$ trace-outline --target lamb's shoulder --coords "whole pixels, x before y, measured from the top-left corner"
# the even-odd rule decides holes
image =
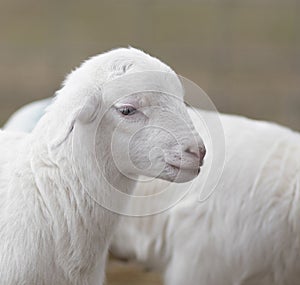
[[[24,141],[25,137],[29,136],[25,133],[19,132],[14,132],[10,131],[0,130],[0,154],[1,152],[0,159],[0,165],[1,165],[6,161],[13,158],[21,145]]]
[[[13,221],[15,222],[8,227],[11,229],[13,228],[17,231],[21,228],[19,224],[27,224],[29,227],[28,219],[33,216],[36,207],[34,193],[35,195],[35,183],[30,163],[30,136],[25,134],[9,132],[0,132],[0,149],[1,153],[0,164],[0,223],[2,226],[6,224],[9,225]],[[2,234],[9,233],[9,231],[2,231]],[[14,229],[10,232],[13,233]],[[24,236],[22,233],[19,234]],[[17,232],[15,234],[17,237]]]
[[[27,137],[27,135],[23,133],[21,133],[5,131],[0,130],[0,154],[1,152],[0,159],[0,197],[6,186],[8,179],[9,181],[9,177],[11,174],[11,170],[8,169],[13,167],[12,166],[16,160],[21,147],[24,142],[25,137]]]

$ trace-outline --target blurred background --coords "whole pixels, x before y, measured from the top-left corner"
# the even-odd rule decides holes
[[[204,89],[221,112],[241,114],[255,118],[275,121],[300,131],[300,0],[171,0],[128,0],[90,1],[0,0],[0,123],[2,124],[12,112],[22,105],[33,100],[50,96],[58,89],[65,75],[87,57],[116,47],[132,45],[158,57],[170,65],[180,74],[192,80]]]
[[[163,60],[180,74],[192,80],[204,89],[221,112],[239,114],[254,118],[275,121],[300,131],[300,0],[160,0],[112,0],[108,1],[92,0],[81,1],[35,0],[20,1],[14,0],[0,0],[0,124],[2,125],[12,112],[26,103],[53,95],[68,72],[89,56],[117,47],[130,45],[141,49]],[[133,266],[126,268],[114,261],[109,268],[108,284],[159,284],[158,277],[150,273],[145,273]]]

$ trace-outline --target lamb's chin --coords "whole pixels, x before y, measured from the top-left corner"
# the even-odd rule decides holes
[[[164,169],[157,178],[158,178],[172,182],[181,183],[185,183],[190,181],[196,178],[198,175],[200,171],[200,169],[185,169],[179,168],[175,166],[169,165],[171,164],[166,164],[165,168]]]

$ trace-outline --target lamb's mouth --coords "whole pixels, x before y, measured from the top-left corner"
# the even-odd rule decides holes
[[[184,183],[192,180],[197,177],[200,172],[200,167],[198,168],[185,167],[181,167],[176,164],[170,163],[165,161],[165,165],[163,170],[157,178],[159,178],[172,182],[180,183]]]
[[[166,162],[166,165],[177,171],[177,172],[182,171],[188,171],[186,172],[191,171],[189,172],[197,171],[198,173],[199,174],[201,170],[201,166],[204,164],[202,162],[201,165],[199,167],[195,168],[182,167],[171,163]]]

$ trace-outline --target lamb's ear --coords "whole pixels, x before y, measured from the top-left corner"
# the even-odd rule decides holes
[[[53,138],[51,145],[51,149],[54,149],[58,147],[64,143],[68,138],[73,131],[74,129],[75,124],[79,121],[84,124],[87,124],[95,120],[97,116],[98,112],[100,108],[100,99],[96,96],[92,95],[94,96],[90,96],[86,99],[84,104],[79,108],[73,112],[65,122],[63,127],[59,133],[55,138]]]
[[[78,120],[85,124],[89,123],[95,120],[98,114],[98,112],[100,108],[100,98],[94,95],[92,96],[91,96],[86,100],[77,117]]]

